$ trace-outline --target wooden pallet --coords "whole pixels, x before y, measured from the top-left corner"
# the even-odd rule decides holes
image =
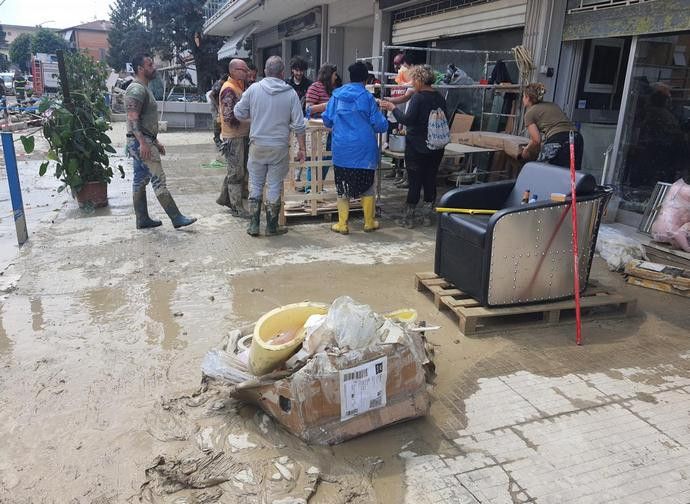
[[[418,291],[428,291],[433,294],[435,307],[440,310],[449,309],[457,316],[461,332],[466,335],[522,326],[545,325],[553,325],[563,322],[562,315],[566,312],[575,308],[575,299],[562,301],[507,307],[487,308],[443,278],[433,273],[416,273],[415,278],[415,286]],[[593,308],[610,308],[623,316],[634,315],[636,308],[636,299],[612,293],[591,281],[588,289],[581,295],[581,307],[583,316],[592,315]]]

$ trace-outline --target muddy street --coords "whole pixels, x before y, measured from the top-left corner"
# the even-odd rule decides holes
[[[156,229],[135,230],[131,199],[131,164],[123,155],[123,123],[115,123],[112,135],[127,176],[109,185],[109,207],[89,212],[80,211],[70,197],[51,195],[58,183],[47,177],[36,182],[31,174],[40,152],[20,164],[28,194],[43,194],[28,205],[30,240],[22,249],[11,249],[3,227],[2,246],[5,263],[0,272],[0,503],[263,503],[582,502],[605,489],[613,501],[626,502],[625,486],[640,470],[651,484],[638,491],[663,491],[679,500],[689,495],[690,435],[687,424],[690,397],[689,300],[628,286],[597,258],[592,275],[602,284],[638,298],[639,312],[632,317],[584,323],[585,346],[576,348],[571,324],[465,337],[457,330],[457,318],[435,308],[432,298],[414,288],[414,273],[433,270],[434,229],[399,229],[389,217],[401,207],[404,190],[390,194],[380,231],[361,233],[361,217],[354,218],[350,236],[335,235],[321,219],[298,221],[286,236],[251,238],[245,233],[246,221],[236,219],[215,203],[225,171],[211,164],[216,157],[209,132],[176,132],[160,134],[169,154],[163,159],[169,186],[183,213],[200,219],[194,225],[174,231],[149,189],[149,211],[164,224]],[[282,305],[308,300],[328,303],[344,294],[381,312],[407,307],[417,309],[420,319],[442,328],[427,334],[435,349],[436,377],[430,414],[424,418],[394,425],[332,447],[307,445],[254,407],[231,400],[222,388],[201,387],[201,360],[230,330],[255,322],[263,313]],[[609,457],[597,479],[573,467]],[[50,199],[49,214],[33,219],[34,207]],[[577,486],[576,472],[589,484]]]

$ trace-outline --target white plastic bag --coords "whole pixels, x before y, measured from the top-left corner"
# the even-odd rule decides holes
[[[627,263],[635,259],[646,259],[644,249],[639,242],[627,236],[612,226],[601,225],[599,231],[596,246],[596,252],[606,261],[608,266],[611,271],[616,271],[624,268]]]
[[[328,326],[327,315],[311,315],[304,324],[305,332],[305,338],[302,345],[303,350],[309,355],[322,351],[331,343],[335,340],[333,330]]]
[[[651,229],[652,238],[656,241],[670,244],[675,248],[679,248],[690,253],[690,185],[679,179],[670,187],[661,207],[660,211],[655,219]]]
[[[327,314],[327,322],[334,335],[336,345],[341,349],[361,349],[369,346],[377,340],[377,329],[382,323],[368,305],[357,304],[348,296],[342,296],[333,302]]]
[[[227,352],[217,349],[211,349],[204,357],[201,367],[203,374],[212,378],[225,380],[235,384],[254,378],[255,377],[233,366],[231,355]]]

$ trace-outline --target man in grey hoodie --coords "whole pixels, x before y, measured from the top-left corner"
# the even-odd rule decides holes
[[[250,223],[246,232],[253,237],[259,235],[262,196],[264,185],[267,184],[266,219],[266,236],[286,233],[288,229],[277,227],[280,211],[280,190],[289,167],[289,134],[292,129],[297,136],[299,147],[297,160],[301,162],[305,161],[305,125],[300,101],[297,94],[291,86],[284,81],[284,64],[280,56],[272,56],[267,60],[264,71],[265,78],[248,88],[234,108],[235,118],[242,120],[251,120],[248,168],[250,187],[249,203]]]

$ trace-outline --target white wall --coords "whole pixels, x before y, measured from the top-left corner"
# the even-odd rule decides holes
[[[372,28],[355,28],[345,27],[344,34],[343,65],[343,78],[347,80],[347,67],[355,61],[355,51],[359,50],[359,57],[368,57],[372,55]]]
[[[338,26],[359,19],[366,17],[373,17],[374,13],[374,0],[340,0],[328,5],[328,18],[329,26]]]

